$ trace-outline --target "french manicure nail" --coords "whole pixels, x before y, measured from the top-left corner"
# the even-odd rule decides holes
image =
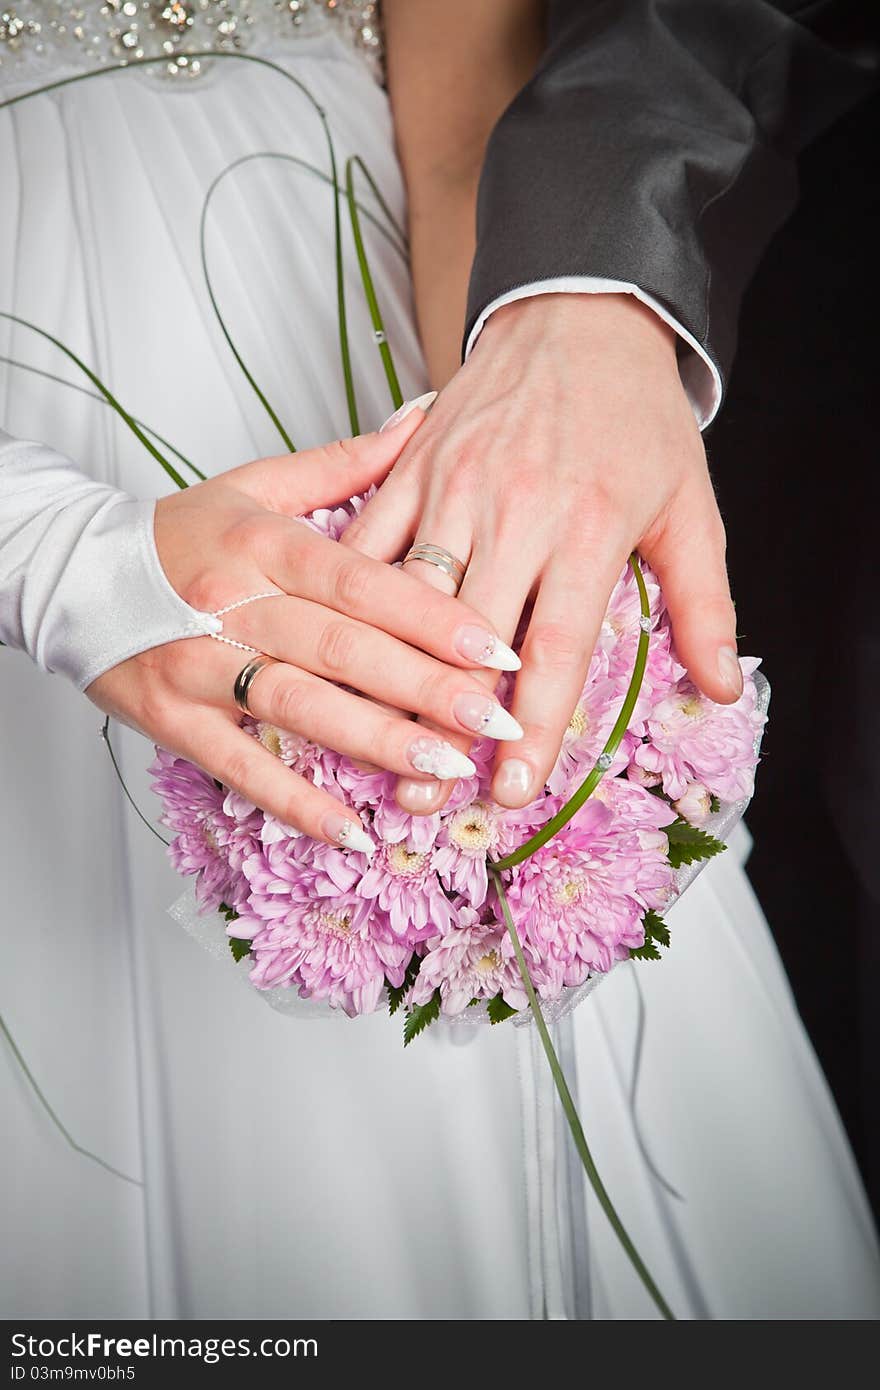
[[[531,788],[533,776],[532,769],[521,759],[512,758],[503,761],[497,771],[494,784],[494,792],[497,799],[504,805],[521,806],[527,804],[531,797]]]
[[[390,431],[405,419],[414,409],[419,408],[426,411],[432,405],[438,394],[438,391],[430,391],[412,400],[406,401],[378,428],[380,433]]]
[[[743,691],[743,678],[736,651],[733,647],[724,646],[719,649],[717,661],[719,673],[725,685],[739,697]]]
[[[399,805],[410,814],[420,815],[428,815],[437,810],[443,794],[442,784],[437,781],[427,782],[401,777],[398,781],[395,794]]]
[[[366,833],[361,822],[337,812],[329,812],[323,817],[321,828],[326,837],[344,848],[362,852],[370,859],[374,853],[376,846]]]
[[[468,624],[460,627],[453,636],[453,643],[457,652],[467,660],[485,668],[503,671],[515,671],[520,669],[521,661],[514,651],[499,638],[488,630],[472,624]]]
[[[523,735],[523,730],[517,721],[497,701],[485,696],[468,693],[455,698],[452,708],[456,718],[463,727],[475,733],[494,739],[511,741],[520,739]]]
[[[409,748],[409,759],[416,771],[428,774],[440,780],[448,780],[470,777],[476,774],[476,766],[471,759],[446,741],[421,736]]]

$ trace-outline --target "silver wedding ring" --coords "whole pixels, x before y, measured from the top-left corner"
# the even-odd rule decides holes
[[[428,543],[417,543],[410,549],[405,558],[404,565],[411,560],[418,560],[438,567],[453,580],[457,592],[464,580],[466,569],[465,564],[445,548]]]
[[[233,697],[236,705],[246,714],[252,714],[248,704],[248,696],[254,681],[259,673],[267,666],[275,663],[276,659],[263,655],[259,655],[244,666],[235,679],[233,690]]]

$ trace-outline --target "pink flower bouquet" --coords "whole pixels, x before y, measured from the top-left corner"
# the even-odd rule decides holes
[[[759,661],[743,658],[744,694],[734,706],[715,705],[697,691],[676,658],[668,619],[656,577],[630,564],[615,586],[586,682],[543,794],[522,810],[510,811],[493,803],[489,789],[493,742],[479,739],[471,750],[476,774],[458,783],[445,809],[428,817],[410,817],[394,801],[394,775],[360,769],[345,757],[264,723],[246,719],[245,727],[278,757],[358,813],[374,844],[372,855],[318,843],[274,819],[180,758],[158,749],[153,771],[176,869],[194,877],[198,912],[223,914],[231,955],[248,962],[250,982],[276,1002],[287,993],[354,1016],[386,1006],[404,1010],[406,1043],[436,1018],[472,1023],[531,1018],[528,984],[517,956],[516,937],[536,996],[554,1018],[565,1012],[622,959],[657,959],[670,938],[662,914],[681,890],[686,873],[725,847],[710,831],[738,817],[751,794],[766,703],[753,676]],[[307,522],[337,539],[360,502],[314,515]],[[513,680],[505,675],[497,694],[509,700]],[[631,707],[624,727],[614,731],[628,698]]]

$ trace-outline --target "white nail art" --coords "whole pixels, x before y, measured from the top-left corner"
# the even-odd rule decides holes
[[[416,407],[426,411],[437,397],[438,391],[431,391],[409,401],[405,401],[379,428],[379,432],[385,432],[392,429],[410,414]]]
[[[440,780],[447,780],[470,777],[476,773],[476,766],[471,759],[444,740],[438,740],[424,737],[415,741],[409,751],[410,761],[416,770],[433,776]]]
[[[366,833],[361,824],[351,820],[347,820],[340,829],[335,837],[342,847],[362,852],[370,859],[375,852],[376,846]]]
[[[499,704],[494,704],[481,719],[481,734],[496,740],[513,741],[518,740],[523,737],[523,729],[512,715]]]
[[[496,636],[492,638],[481,655],[480,664],[485,668],[503,671],[518,671],[521,667],[521,660],[513,650]]]

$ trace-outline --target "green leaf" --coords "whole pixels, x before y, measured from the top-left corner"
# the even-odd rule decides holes
[[[414,983],[420,967],[421,959],[417,954],[413,954],[406,968],[403,981],[400,986],[395,986],[386,980],[386,985],[389,1004],[389,1014],[394,1015],[402,1004],[405,997]]]
[[[670,825],[663,828],[668,838],[669,846],[668,856],[671,867],[675,868],[713,857],[726,849],[725,844],[703,831],[678,818]]]
[[[239,916],[237,911],[222,901],[218,906],[218,911],[228,923],[237,920]]]
[[[439,987],[428,1002],[423,1005],[415,1005],[408,1011],[404,1028],[404,1048],[440,1016],[441,998]]]
[[[710,797],[710,812],[713,814],[717,814],[721,808],[721,803],[718,797],[713,794]]]
[[[236,938],[228,937],[230,950],[233,957],[236,962],[240,961],[250,954],[251,946],[250,940]]]
[[[490,1021],[493,1025],[501,1023],[513,1015],[518,1011],[505,1002],[501,993],[489,1000],[487,1010]]]
[[[651,940],[667,948],[670,943],[670,933],[668,927],[659,915],[650,909],[646,914],[643,922],[646,940]]]
[[[660,951],[653,941],[646,938],[645,943],[640,947],[630,949],[629,955],[630,959],[657,961],[661,959]]]

